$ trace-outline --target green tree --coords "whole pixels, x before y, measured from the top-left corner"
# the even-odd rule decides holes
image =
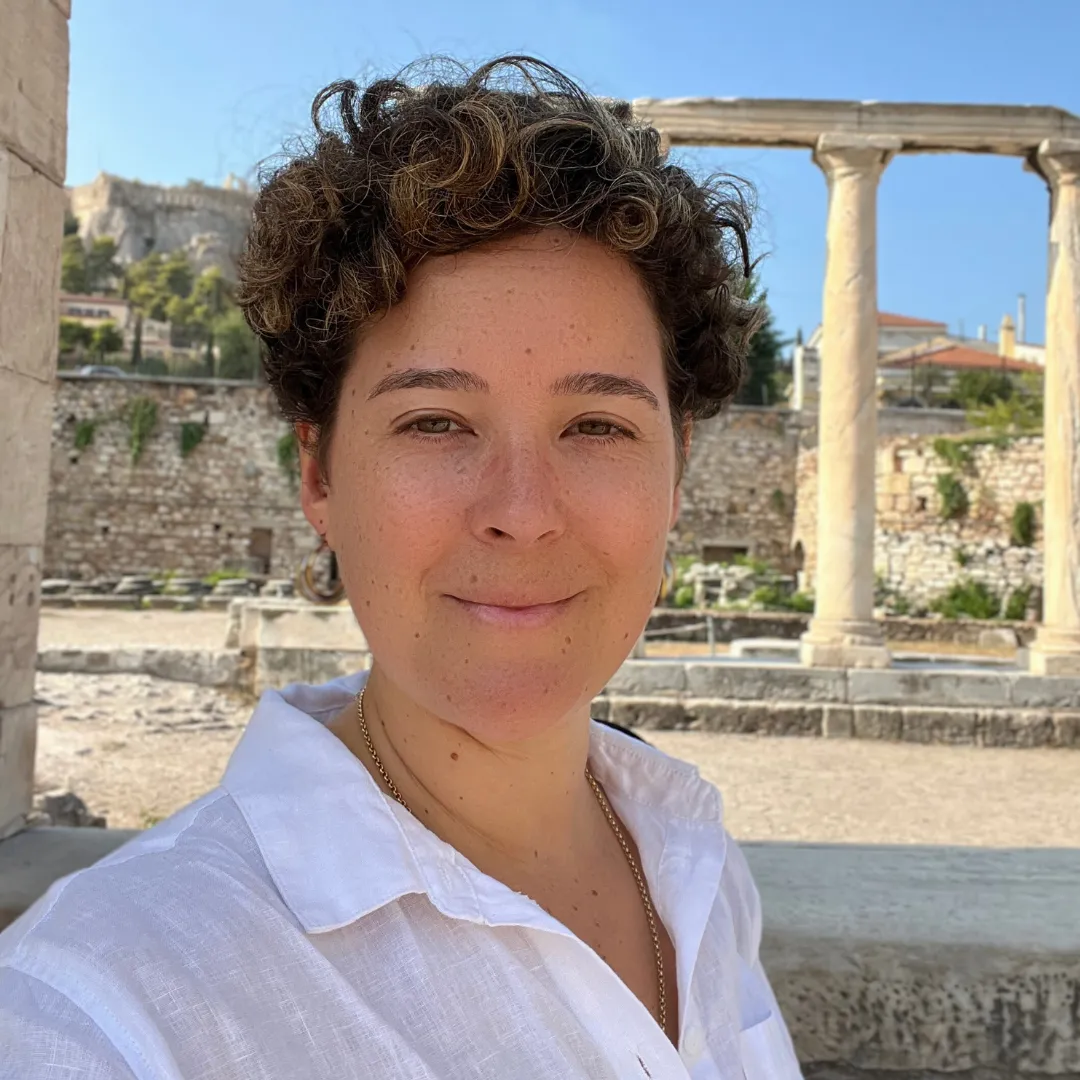
[[[102,361],[106,354],[118,352],[123,348],[123,337],[115,323],[111,321],[106,321],[95,327],[92,332],[90,344],[91,349]]]
[[[218,349],[217,375],[222,378],[255,379],[260,361],[260,341],[247,325],[239,309],[233,308],[214,323],[214,331]]]
[[[765,320],[751,340],[747,360],[747,374],[735,400],[739,404],[768,406],[776,403],[780,397],[778,369],[782,361],[782,352],[787,343],[781,336],[776,327],[772,312],[767,303],[767,293],[755,277],[744,282],[738,293],[740,298],[762,306],[765,310]]]
[[[956,396],[964,410],[991,405],[998,400],[1007,401],[1013,396],[1014,384],[1009,375],[1003,372],[983,370],[968,370],[960,373],[956,380],[955,389]]]
[[[143,317],[141,313],[137,311],[135,313],[135,322],[133,334],[130,363],[133,370],[139,370],[141,364],[143,359],[142,352],[142,331]]]
[[[113,280],[122,276],[122,268],[117,260],[117,246],[112,237],[95,237],[85,255],[85,270],[87,291],[93,293],[114,292]]]
[[[77,234],[64,235],[62,243],[61,264],[61,291],[68,293],[83,294],[87,293],[86,252],[81,239]]]
[[[59,353],[64,354],[70,354],[76,352],[80,347],[87,348],[91,345],[92,329],[76,320],[61,318],[59,325]]]
[[[79,225],[78,219],[69,209],[65,209],[63,228],[63,234],[65,237],[78,233]]]

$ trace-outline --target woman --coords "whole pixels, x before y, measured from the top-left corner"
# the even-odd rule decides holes
[[[61,883],[0,938],[0,1076],[245,1080],[268,1077],[551,1078],[798,1077],[798,1065],[758,958],[761,912],[747,866],[722,826],[720,796],[693,768],[590,720],[590,704],[638,640],[656,596],[694,419],[713,415],[736,389],[758,313],[730,298],[731,247],[746,261],[746,215],[734,189],[700,185],[663,158],[658,135],[534,60],[510,58],[447,79],[334,84],[314,102],[315,140],[263,184],[241,272],[240,302],[266,349],[266,376],[302,444],[302,509],[336,556],[348,597],[373,651],[371,673],[263,695],[217,789],[91,869]]]

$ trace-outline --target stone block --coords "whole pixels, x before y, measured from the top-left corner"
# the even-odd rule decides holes
[[[33,774],[36,744],[36,705],[32,702],[0,709],[0,840],[21,829],[32,804]]]
[[[38,627],[41,549],[36,547],[0,545],[0,709],[22,705],[32,700]]]
[[[684,726],[690,729],[713,732],[783,736],[821,736],[823,708],[818,705],[784,702],[755,702],[738,699],[703,699],[685,698],[682,703],[685,716]]]
[[[980,718],[976,709],[912,707],[902,709],[902,738],[904,742],[962,744],[974,744],[977,740]]]
[[[1058,677],[1022,674],[1016,677],[1012,685],[1012,703],[1022,708],[1080,709],[1080,678]]]
[[[840,704],[826,704],[824,707],[822,725],[822,733],[825,738],[851,738],[855,736],[854,723],[854,711],[851,706]]]
[[[21,156],[43,170],[55,184],[62,185],[66,167],[66,141],[69,52],[66,4],[43,3],[38,0],[5,0],[3,11],[3,32],[0,36],[0,143],[14,147]],[[53,239],[59,243],[59,233]]]
[[[365,651],[295,648],[259,648],[252,677],[254,693],[260,694],[267,689],[279,689],[293,682],[321,683],[369,668],[371,660],[370,653]]]
[[[4,462],[0,474],[0,545],[42,546],[45,537],[51,443],[52,393],[50,384],[6,369],[6,355],[0,351],[0,461]],[[7,320],[6,309],[0,308],[0,327]]]
[[[1011,702],[1011,687],[1016,674],[1007,672],[959,671],[935,671],[927,668],[903,669],[894,668],[882,670],[853,670],[848,673],[849,700],[854,704],[871,703],[909,705],[922,703],[934,707],[1005,706]]]
[[[727,663],[722,662],[689,662],[685,664],[686,688],[689,695],[698,698],[720,698],[759,701],[763,700],[809,702],[844,701],[846,696],[845,674],[842,670],[824,669],[807,669],[792,664],[746,663]]]
[[[677,730],[688,727],[688,721],[682,702],[671,698],[638,696],[628,697],[609,694],[610,710],[608,718],[611,722],[632,728],[663,730]]]
[[[8,151],[0,150],[0,312],[0,367],[43,381],[50,381],[55,371],[59,312],[58,296],[64,189]],[[46,428],[51,429],[51,411],[46,417]]]
[[[903,734],[903,721],[902,710],[895,707],[859,705],[853,708],[852,726],[855,738],[897,741],[901,739]]]
[[[680,693],[687,688],[687,664],[681,661],[644,660],[640,661],[628,660],[623,663],[610,679],[607,688],[610,693],[625,696],[651,696]]]
[[[611,711],[610,700],[606,694],[602,694],[593,699],[590,709],[590,715],[593,719],[605,721],[609,720]]]
[[[1054,733],[1052,742],[1057,746],[1071,748],[1080,748],[1080,711],[1065,711],[1052,713],[1052,721]]]
[[[984,746],[1028,748],[1054,745],[1055,731],[1051,713],[1037,710],[998,709],[983,711],[980,715],[978,741]]]

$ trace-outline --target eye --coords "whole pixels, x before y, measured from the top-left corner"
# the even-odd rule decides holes
[[[632,439],[637,438],[631,431],[613,422],[601,419],[586,419],[576,423],[573,427],[579,430],[590,442],[612,443],[625,439]]]
[[[433,415],[416,419],[398,429],[400,433],[408,434],[416,438],[433,440],[442,437],[460,434],[464,431],[458,423],[449,417]]]

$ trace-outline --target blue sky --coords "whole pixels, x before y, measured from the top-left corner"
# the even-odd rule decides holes
[[[741,5],[691,0],[606,0],[358,2],[351,0],[73,0],[67,183],[87,183],[101,170],[149,182],[182,183],[191,178],[219,184],[228,172],[252,176],[258,162],[280,150],[283,140],[305,130],[310,102],[318,88],[337,78],[387,73],[422,55],[441,52],[470,61],[508,52],[528,52],[558,65],[596,93],[627,98],[681,96],[792,97],[1055,105],[1080,115],[1080,0],[763,0]],[[884,173],[879,202],[879,297],[881,309],[945,321],[973,337],[980,322],[995,328],[1021,292],[1028,295],[1028,340],[1043,340],[1048,199],[1044,185],[1012,158],[944,155],[899,158]],[[695,171],[732,171],[756,184],[759,204],[754,251],[767,254],[760,271],[782,332],[808,331],[819,321],[824,253],[825,183],[806,151],[707,149],[680,152]]]

